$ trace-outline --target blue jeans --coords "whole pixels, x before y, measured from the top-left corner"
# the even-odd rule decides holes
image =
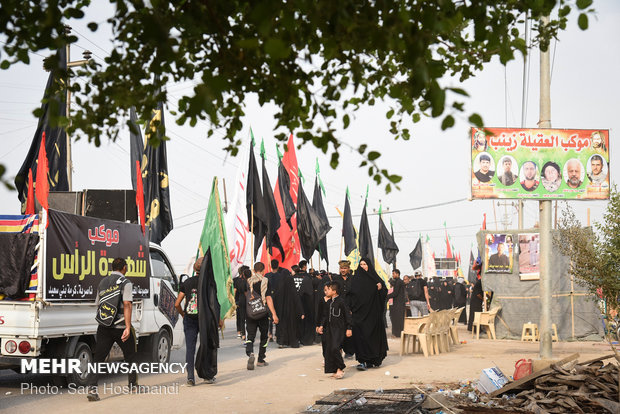
[[[424,301],[415,300],[411,300],[410,302],[410,306],[411,312],[412,317],[416,317],[425,316],[429,314],[427,303]]]
[[[199,321],[186,316],[183,320],[186,348],[187,378],[193,380],[195,379],[194,372],[194,366],[196,346],[199,329]]]

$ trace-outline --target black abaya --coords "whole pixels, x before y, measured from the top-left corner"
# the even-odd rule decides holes
[[[361,259],[369,265],[366,272],[361,266],[357,268],[355,275],[352,279],[350,296],[353,326],[353,340],[355,347],[356,359],[361,363],[365,363],[370,366],[380,366],[387,353],[388,347],[385,326],[383,318],[387,295],[387,289],[383,280],[379,277],[371,263],[368,259]],[[381,285],[379,290],[377,284]]]
[[[468,327],[468,331],[472,330],[475,312],[482,312],[483,296],[483,292],[482,288],[481,279],[478,279],[474,285],[471,297],[470,303],[469,316]]]

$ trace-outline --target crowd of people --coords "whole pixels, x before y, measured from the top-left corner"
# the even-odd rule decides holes
[[[318,344],[322,345],[325,372],[337,379],[344,377],[345,360],[357,359],[356,368],[361,371],[381,366],[388,350],[387,331],[387,314],[389,310],[392,337],[400,337],[406,316],[424,316],[431,311],[465,306],[472,293],[471,287],[462,280],[432,278],[428,282],[418,270],[414,276],[401,276],[399,269],[394,269],[388,284],[380,277],[369,259],[363,257],[354,273],[351,269],[350,261],[339,261],[339,274],[309,269],[307,261],[303,260],[289,270],[280,266],[278,260],[272,260],[269,269],[259,261],[252,267],[242,266],[233,281],[237,309],[236,314],[237,337],[244,341],[248,370],[268,365],[266,353],[269,341],[276,342],[279,348],[296,348]],[[185,321],[188,361],[194,358],[196,333],[191,321]],[[181,285],[181,293],[188,291],[197,283],[190,278]],[[186,317],[191,314],[181,306],[182,297],[176,302],[181,315]],[[188,374],[188,385],[194,385],[193,369]],[[258,333],[260,334],[257,355],[254,344]],[[467,323],[467,317],[463,311],[460,322]],[[214,382],[216,378],[210,377],[207,382]]]

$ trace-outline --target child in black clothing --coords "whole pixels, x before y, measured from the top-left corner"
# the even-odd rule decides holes
[[[334,373],[333,378],[338,379],[343,378],[345,366],[341,352],[342,346],[345,336],[352,337],[352,322],[350,313],[345,303],[344,299],[339,296],[340,285],[335,282],[327,283],[325,289],[326,296],[331,299],[325,305],[325,312],[322,313],[320,325],[317,330],[322,335],[325,362],[324,373]]]

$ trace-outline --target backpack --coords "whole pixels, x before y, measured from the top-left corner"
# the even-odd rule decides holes
[[[248,318],[254,320],[260,320],[268,315],[268,310],[264,303],[260,294],[256,295],[252,287],[248,283],[248,288],[245,293],[246,305],[246,313]]]
[[[197,316],[198,314],[198,307],[197,290],[196,288],[192,288],[187,299],[187,301],[185,313],[188,315],[193,316]]]
[[[409,295],[409,300],[419,300],[419,298],[424,296],[421,280],[422,279],[414,279],[410,285],[409,289],[407,289],[408,297]]]
[[[113,326],[120,318],[119,314],[122,304],[122,298],[123,290],[128,280],[122,276],[113,280],[110,275],[108,279],[104,279],[100,284],[98,293],[100,300],[95,319],[101,326],[109,327]]]

